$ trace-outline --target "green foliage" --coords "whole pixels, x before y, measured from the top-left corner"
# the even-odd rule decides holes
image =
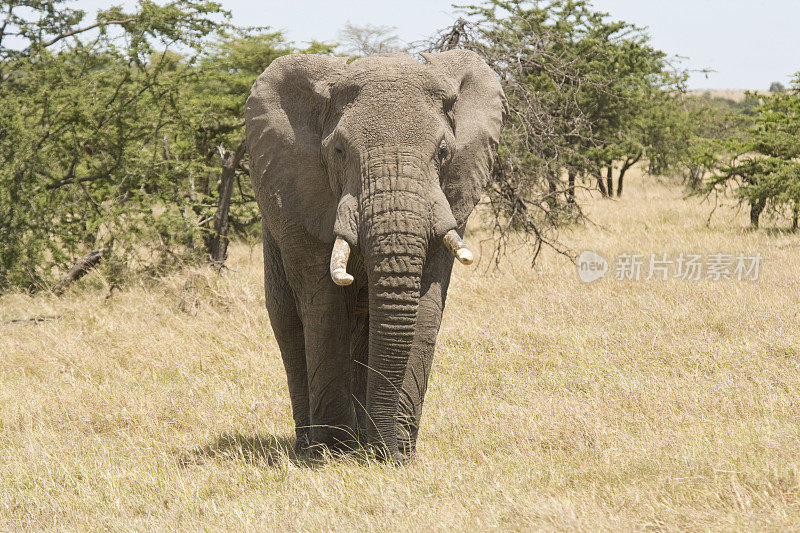
[[[737,198],[751,206],[751,223],[758,227],[760,213],[767,208],[779,215],[789,212],[793,215],[793,227],[797,228],[797,219],[800,208],[800,128],[800,74],[793,81],[793,90],[762,97],[761,104],[752,110],[752,120],[743,123],[736,135],[719,144],[719,152],[728,156],[715,162],[713,174],[706,181],[704,191],[708,193],[721,193],[732,188]]]
[[[141,0],[130,13],[116,6],[96,13],[94,22],[62,0],[14,0],[0,8],[0,118],[0,292],[10,287],[47,288],[78,257],[97,247],[112,250],[107,268],[115,275],[128,269],[156,271],[208,257],[213,245],[223,163],[227,160],[235,180],[230,223],[240,237],[254,238],[259,218],[247,175],[248,159],[228,156],[243,153],[243,106],[253,81],[275,57],[294,52],[333,54],[333,46],[316,42],[301,51],[267,28],[240,29],[228,24],[228,14],[215,2],[175,0],[163,5]],[[738,179],[740,199],[780,207],[798,201],[793,182],[795,92],[780,93],[761,104],[754,94],[742,103],[683,96],[684,73],[674,70],[665,54],[651,47],[643,30],[594,9],[589,0],[489,0],[463,8],[472,21],[460,20],[431,45],[431,50],[467,48],[478,52],[498,73],[509,101],[510,114],[489,194],[502,227],[523,229],[558,248],[556,226],[581,214],[573,192],[582,179],[595,179],[621,161],[618,194],[626,168],[645,158],[658,174],[680,166],[695,186],[712,169],[720,170],[705,190],[716,190]],[[352,41],[395,46],[386,28],[366,27]]]
[[[253,81],[274,58],[296,50],[279,35],[259,28],[243,31],[227,24],[227,14],[217,3],[179,0],[163,5],[141,0],[131,14],[115,8],[97,12],[96,21],[86,24],[84,12],[63,7],[62,0],[27,0],[8,4],[9,23],[0,32],[0,174],[0,290],[13,286],[41,288],[50,286],[56,275],[89,249],[111,248],[114,269],[158,269],[206,256],[217,201],[222,152],[236,149],[243,139],[243,105]],[[258,217],[247,180],[239,180],[232,208],[234,227],[243,230]],[[237,178],[246,172],[246,160],[236,168]],[[314,51],[329,52],[331,47],[314,43]]]
[[[580,149],[587,157],[590,167],[582,170],[593,172],[619,161],[634,163],[645,157],[649,158],[651,166],[655,168],[661,167],[674,149],[675,129],[680,126],[675,119],[674,107],[686,75],[671,71],[665,54],[649,46],[647,37],[633,26],[618,23],[609,27],[623,32],[623,38],[616,40],[609,38],[604,46],[605,55],[593,68],[601,78],[610,81],[610,87],[593,88],[583,91],[584,109],[589,110],[589,119],[593,125],[592,140]],[[599,43],[590,42],[588,46],[599,47]]]
[[[701,189],[704,178],[718,166],[729,154],[729,144],[742,137],[742,130],[752,123],[750,116],[757,102],[750,94],[741,102],[722,98],[716,98],[707,93],[700,95],[683,95],[674,101],[669,113],[673,134],[670,144],[671,149],[660,168],[654,170],[651,160],[651,172],[666,175],[672,173],[680,174],[689,189],[696,192]]]

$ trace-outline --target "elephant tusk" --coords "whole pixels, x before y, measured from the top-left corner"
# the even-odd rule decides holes
[[[469,265],[473,263],[474,257],[464,241],[460,237],[455,229],[448,232],[443,238],[443,242],[448,249],[455,257],[460,262],[465,265]]]
[[[331,256],[330,265],[330,271],[331,277],[334,283],[340,286],[347,286],[353,283],[354,279],[353,276],[347,273],[346,268],[350,253],[350,246],[343,238],[337,237],[334,244]]]

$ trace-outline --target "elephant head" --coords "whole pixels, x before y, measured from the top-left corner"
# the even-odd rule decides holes
[[[353,276],[346,271],[351,248],[359,254],[365,266],[369,296],[369,375],[367,383],[367,411],[373,424],[368,436],[392,456],[399,454],[395,429],[398,397],[414,334],[423,268],[429,253],[444,243],[463,264],[471,262],[473,257],[455,230],[463,225],[481,196],[488,179],[506,111],[505,97],[496,74],[473,52],[458,50],[424,56],[424,64],[405,54],[373,56],[351,61],[346,58],[310,55],[291,55],[276,59],[254,84],[245,112],[253,185],[258,198],[271,197],[288,220],[301,225],[320,241],[332,244],[330,276],[337,285],[352,284]]]

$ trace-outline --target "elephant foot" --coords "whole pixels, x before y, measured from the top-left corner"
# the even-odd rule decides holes
[[[378,461],[386,463],[393,466],[402,466],[408,464],[414,457],[405,455],[398,450],[391,450],[386,446],[382,444],[372,444],[371,449],[374,456]]]
[[[309,431],[306,429],[301,430],[299,428],[296,432],[296,441],[294,447],[294,454],[299,457],[307,454],[310,447]]]
[[[398,451],[394,451],[383,461],[388,464],[394,466],[403,466],[411,463],[412,457],[407,456],[402,453]]]
[[[350,443],[319,443],[313,442],[305,450],[302,457],[306,460],[311,462],[320,464],[353,454],[358,449]]]
[[[315,461],[325,461],[333,457],[347,455],[361,448],[358,441],[354,436],[354,431],[348,428],[330,427],[321,428],[315,427],[305,435],[305,442],[303,448],[305,457]]]

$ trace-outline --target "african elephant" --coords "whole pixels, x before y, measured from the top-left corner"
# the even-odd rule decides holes
[[[275,60],[254,83],[245,109],[246,141],[251,157],[251,178],[263,221],[266,306],[287,374],[299,452],[317,444],[341,451],[358,443],[367,445],[383,459],[401,464],[414,454],[423,402],[455,255],[464,264],[473,260],[460,235],[488,180],[506,112],[506,101],[497,76],[474,52],[457,50],[424,55],[425,63],[405,54],[390,54],[357,59],[312,55],[288,55]]]

